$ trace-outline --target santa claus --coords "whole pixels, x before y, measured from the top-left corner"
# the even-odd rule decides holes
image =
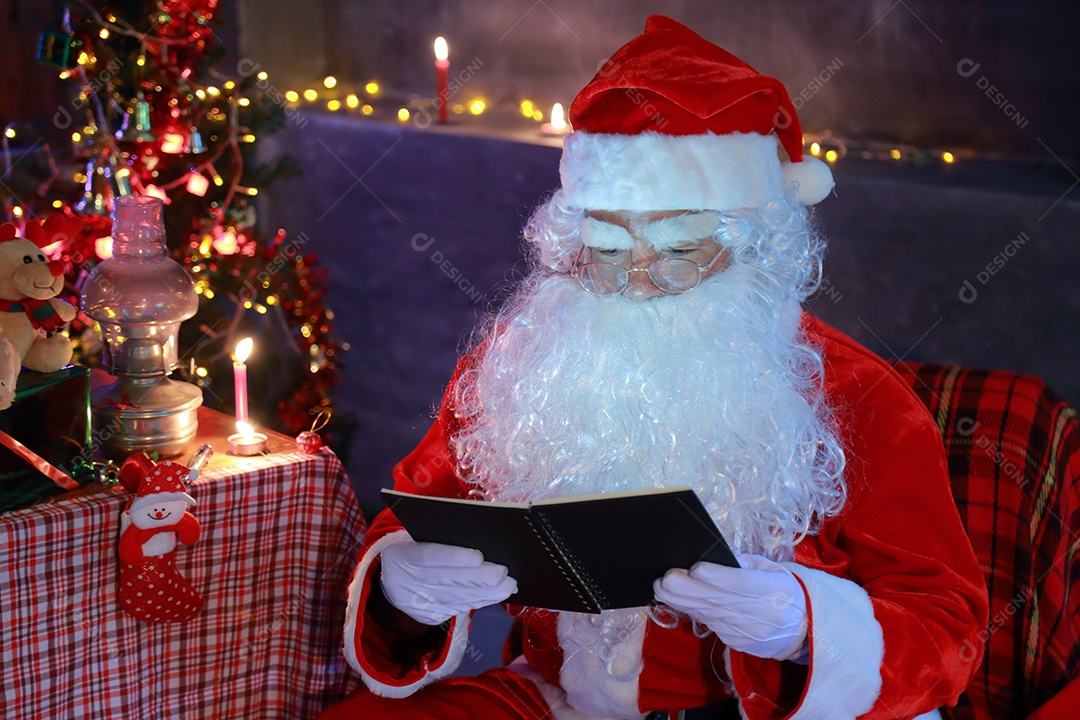
[[[584,615],[513,606],[516,580],[473,549],[413,542],[388,509],[373,522],[349,590],[344,652],[367,686],[324,718],[639,718],[653,712],[708,708],[695,717],[890,718],[937,717],[937,708],[954,703],[976,669],[964,642],[978,644],[987,613],[987,590],[952,502],[940,435],[921,404],[885,362],[800,308],[819,281],[824,244],[808,222],[808,208],[833,188],[828,166],[802,155],[800,125],[784,87],[670,19],[653,16],[642,34],[617,52],[574,101],[561,164],[562,187],[535,213],[524,234],[534,247],[535,268],[514,296],[478,333],[474,349],[461,360],[431,431],[395,471],[395,488],[412,493],[518,501],[647,488],[692,486],[740,557],[740,569],[703,562],[657,577],[654,606]],[[507,645],[507,666],[476,677],[448,679],[464,655],[472,610],[504,600],[517,621]],[[663,526],[625,531],[663,534]]]

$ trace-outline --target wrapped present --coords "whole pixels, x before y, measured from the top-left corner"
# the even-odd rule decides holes
[[[76,468],[92,460],[90,413],[90,371],[86,368],[71,366],[52,373],[23,372],[19,375],[14,401],[9,408],[0,412],[0,512],[27,505],[37,500],[78,487],[72,476]],[[92,478],[80,474],[79,479],[84,483]]]

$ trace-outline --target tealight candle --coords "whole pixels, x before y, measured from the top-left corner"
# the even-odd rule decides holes
[[[549,136],[558,136],[565,135],[569,129],[565,119],[564,109],[561,103],[555,103],[552,108],[549,123],[544,123],[541,127],[540,131],[542,135]]]
[[[227,437],[229,455],[240,456],[253,456],[265,454],[267,450],[268,435],[256,431],[252,425],[243,421],[237,421],[236,426],[238,432]]]

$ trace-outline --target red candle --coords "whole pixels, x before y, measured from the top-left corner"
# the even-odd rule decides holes
[[[246,422],[248,417],[247,373],[245,363],[251,352],[253,343],[251,338],[245,338],[236,345],[233,367],[234,371],[234,394],[236,418],[238,422]]]
[[[439,113],[439,122],[443,124],[447,123],[448,107],[448,73],[450,64],[448,58],[448,46],[445,38],[440,36],[434,41],[435,64],[438,80],[438,97],[437,101]]]

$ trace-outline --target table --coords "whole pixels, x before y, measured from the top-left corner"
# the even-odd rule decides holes
[[[341,652],[346,586],[366,527],[340,461],[328,448],[310,455],[297,452],[292,438],[270,433],[270,455],[253,458],[230,458],[222,438],[230,423],[216,412],[201,408],[198,443],[210,439],[217,452],[188,491],[199,503],[193,510],[204,531],[195,546],[178,546],[175,564],[207,600],[201,614],[187,623],[147,624],[122,613],[117,600],[119,518],[131,493],[95,484],[0,517],[0,718],[160,718],[164,719],[309,718],[356,687],[358,679],[348,667]]]

